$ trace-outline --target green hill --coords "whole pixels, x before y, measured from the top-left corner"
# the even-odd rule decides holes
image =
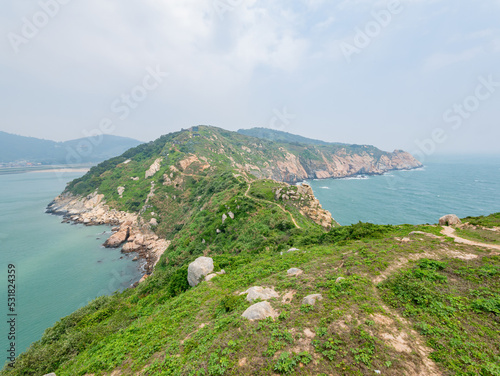
[[[253,128],[249,129],[242,129],[238,130],[238,133],[254,137],[266,139],[272,141],[286,143],[295,143],[315,145],[348,145],[343,143],[331,142],[327,142],[319,140],[312,139],[282,131],[265,128]]]
[[[0,163],[7,163],[23,161],[34,163],[40,163],[44,165],[57,164],[70,164],[91,163],[100,162],[120,154],[132,147],[136,146],[141,143],[136,140],[123,137],[108,135],[104,135],[91,140],[85,138],[63,142],[58,142],[30,137],[26,137],[7,133],[0,131]]]
[[[13,368],[6,366],[1,375],[100,375],[259,375],[286,374],[309,375],[453,375],[500,375],[500,260],[494,239],[482,237],[485,231],[497,234],[498,215],[467,219],[472,225],[460,227],[466,237],[485,243],[481,246],[456,243],[453,238],[442,235],[440,226],[386,226],[362,223],[341,228],[318,204],[307,185],[295,186],[268,178],[281,168],[305,169],[317,158],[339,157],[376,158],[358,147],[293,145],[268,141],[210,127],[199,127],[161,137],[152,143],[141,145],[93,168],[87,175],[70,183],[64,193],[51,204],[52,211],[88,224],[107,223],[119,224],[126,247],[151,234],[170,241],[151,274],[133,289],[99,298],[48,328],[43,337],[18,358]],[[274,297],[269,299],[271,317],[253,322],[241,315],[261,298],[250,302],[241,294],[254,286],[272,289]],[[188,284],[188,265],[201,256],[212,258],[216,277],[192,287]],[[320,294],[314,304],[305,297]],[[379,159],[391,154],[379,151]]]

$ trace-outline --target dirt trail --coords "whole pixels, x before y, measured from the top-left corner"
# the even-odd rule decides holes
[[[455,234],[455,229],[451,227],[447,226],[443,226],[443,230],[441,232],[444,236],[452,237],[455,241],[457,243],[475,246],[483,247],[491,249],[500,251],[500,245],[496,245],[492,244],[482,243],[466,239],[460,237]]]
[[[251,186],[252,182],[248,182],[248,187],[244,195],[247,197],[252,199],[258,201],[275,204],[277,206],[285,213],[290,215],[290,217],[296,228],[301,229],[301,227],[300,227],[291,213],[280,205],[280,204],[268,201],[268,200],[261,199],[249,196],[249,191],[251,188]]]
[[[420,362],[416,363],[406,362],[404,365],[406,375],[413,376],[433,376],[442,375],[436,363],[428,357],[434,351],[425,344],[425,340],[413,329],[411,328],[411,324],[396,311],[384,304],[380,304],[384,311],[389,314],[392,318],[379,315],[374,315],[374,320],[379,324],[386,323],[388,331],[385,339],[388,344],[398,349],[402,352],[414,351],[417,355]],[[403,324],[403,328],[399,331],[396,324],[393,319]],[[375,287],[374,294],[379,297],[379,301],[383,301]],[[399,337],[393,337],[398,333]]]

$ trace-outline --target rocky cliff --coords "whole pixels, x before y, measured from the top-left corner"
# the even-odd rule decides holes
[[[368,152],[363,152],[354,154],[349,152],[344,148],[334,152],[326,150],[321,150],[318,148],[315,158],[304,158],[283,150],[285,156],[272,160],[267,164],[246,166],[235,164],[238,168],[243,169],[261,178],[270,178],[279,181],[294,183],[302,181],[306,179],[318,179],[341,178],[359,175],[379,175],[392,170],[407,170],[422,167],[422,164],[410,154],[401,150],[397,150],[391,153],[385,153],[378,156]]]
[[[47,213],[63,216],[65,222],[81,223],[87,225],[113,225],[113,233],[110,237],[103,245],[108,248],[117,248],[122,247],[122,253],[136,252],[141,259],[145,261],[143,268],[146,273],[151,273],[155,264],[156,264],[160,257],[169,246],[170,242],[164,239],[160,239],[151,229],[151,224],[144,222],[143,218],[136,214],[112,209],[105,203],[104,196],[105,195],[94,193],[84,197],[74,195],[69,192],[65,192],[57,197],[47,206]]]

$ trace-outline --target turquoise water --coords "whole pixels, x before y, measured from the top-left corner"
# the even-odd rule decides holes
[[[17,335],[16,346],[17,354],[23,351],[34,341],[40,339],[44,330],[52,325],[62,317],[69,314],[98,296],[112,293],[117,290],[127,287],[141,277],[136,264],[131,261],[131,256],[122,255],[118,249],[105,249],[101,245],[110,235],[110,228],[105,226],[88,227],[81,225],[61,224],[62,217],[45,214],[46,205],[64,189],[66,182],[82,175],[82,173],[66,173],[60,177],[53,172],[9,175],[0,175],[0,281],[0,292],[1,322],[7,322],[7,264],[14,264],[16,268],[16,291]],[[4,364],[8,341],[6,325],[1,324],[0,341],[2,357],[0,365]]]
[[[452,213],[460,217],[482,215],[500,211],[500,157],[448,157],[425,163],[425,168],[409,171],[396,171],[380,176],[370,176],[366,178],[315,180],[308,182],[324,208],[330,211],[335,219],[343,226],[361,221],[382,224],[411,224],[436,223],[441,216]]]

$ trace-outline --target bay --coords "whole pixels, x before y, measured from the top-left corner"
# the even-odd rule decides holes
[[[348,225],[359,221],[380,224],[410,224],[437,223],[440,217],[446,214],[455,214],[459,217],[485,215],[500,211],[500,156],[447,156],[425,162],[423,168],[407,171],[392,171],[384,175],[338,179],[316,180],[308,181],[324,209],[329,210],[334,218],[342,225]]]
[[[82,175],[82,172],[68,172],[64,173],[42,172],[24,174],[0,175],[0,282],[0,303],[2,315],[1,320],[7,322],[7,269],[9,264],[15,265],[16,274],[16,351],[19,355],[34,341],[40,339],[45,329],[53,325],[56,321],[83,306],[98,296],[111,294],[115,291],[122,290],[142,277],[135,263],[130,260],[133,255],[122,255],[118,249],[105,249],[101,244],[111,235],[109,226],[92,226],[61,224],[62,217],[46,214],[45,209],[48,203],[64,189],[66,183]],[[2,353],[6,353],[7,346],[10,342],[7,337],[7,325],[1,325],[0,340]]]

